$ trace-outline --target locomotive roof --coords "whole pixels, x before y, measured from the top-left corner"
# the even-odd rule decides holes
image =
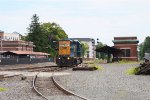
[[[80,44],[82,44],[78,41],[80,40],[75,39],[77,40],[68,38],[66,39],[62,39],[58,41],[65,41],[78,42]]]

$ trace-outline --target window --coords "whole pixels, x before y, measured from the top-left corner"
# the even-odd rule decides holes
[[[130,49],[121,49],[123,53],[123,57],[130,57]]]

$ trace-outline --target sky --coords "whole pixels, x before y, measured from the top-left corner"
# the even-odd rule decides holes
[[[150,36],[150,0],[0,0],[0,30],[1,30],[7,33],[11,33],[15,31],[20,33],[24,35],[26,32],[27,34],[27,28],[31,22],[31,18],[33,14],[37,14],[39,17],[39,21],[43,23],[46,22],[54,22],[60,25],[65,31],[68,34],[69,38],[94,38],[95,40],[99,37],[99,41],[110,46],[113,46],[112,39],[113,41],[114,37],[121,36],[137,36],[139,43],[143,42],[146,36]]]

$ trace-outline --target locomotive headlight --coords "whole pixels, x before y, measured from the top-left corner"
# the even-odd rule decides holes
[[[57,58],[60,59],[60,58],[61,57]]]
[[[67,59],[69,60],[71,58],[68,57]]]

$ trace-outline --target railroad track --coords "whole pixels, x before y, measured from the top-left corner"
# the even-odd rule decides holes
[[[68,90],[62,86],[56,81],[54,75],[55,77],[55,71],[53,71],[52,75],[49,79],[48,77],[49,82],[53,82],[51,84],[53,83],[53,87],[54,85],[55,89],[57,89],[57,91],[62,92],[59,94],[64,95],[71,96],[69,95],[74,96],[75,96],[81,99],[86,100],[90,100],[86,98],[75,93],[73,93],[73,92]],[[40,92],[40,88],[39,90],[38,87],[35,85],[38,83],[36,83],[38,79],[38,75],[42,72],[38,72],[33,79],[32,84],[33,88],[35,92],[46,100],[49,100],[48,96],[44,95],[44,93]],[[62,69],[57,69],[57,71],[60,71]],[[57,93],[55,94],[54,92],[54,95],[59,95]]]
[[[4,69],[0,71],[16,71],[14,70],[18,71],[19,69],[19,71],[32,70],[44,69],[49,68],[57,68],[59,66],[50,65],[52,66],[47,66],[35,67],[30,67],[18,68],[14,68]]]

